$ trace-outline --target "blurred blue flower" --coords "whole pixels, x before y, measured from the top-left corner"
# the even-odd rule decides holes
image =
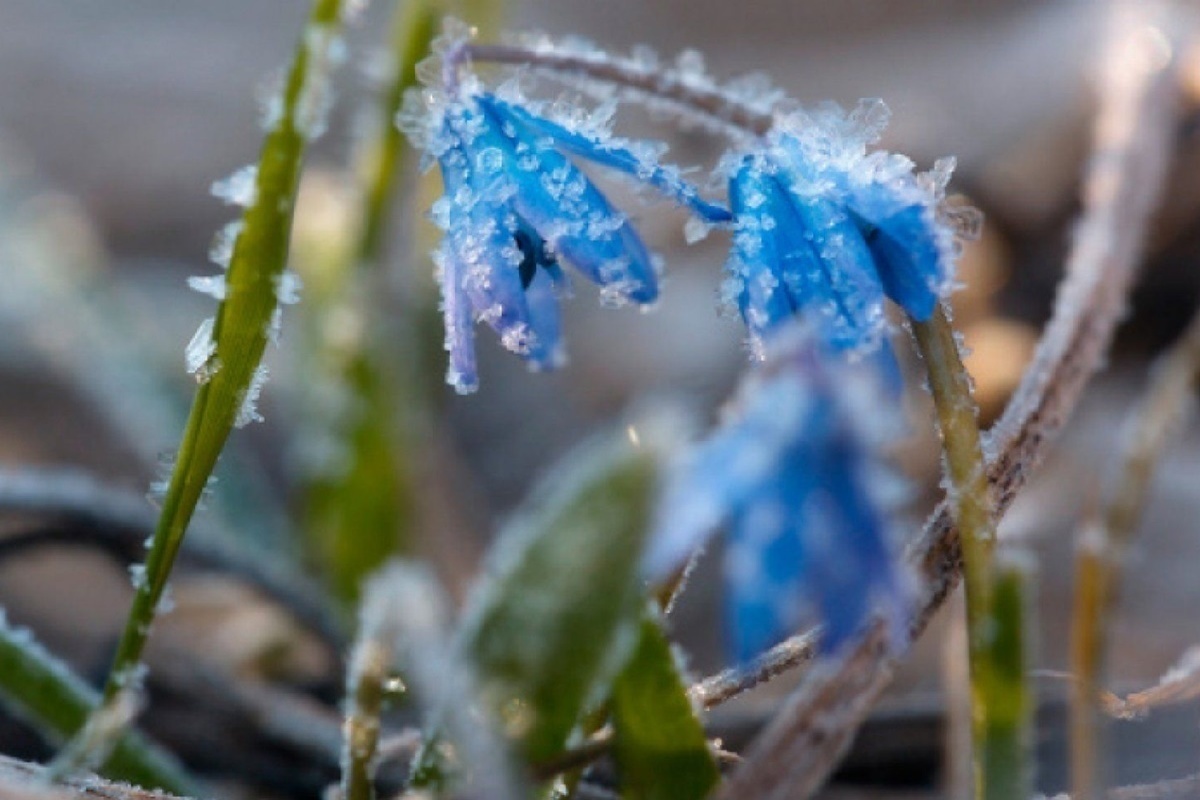
[[[722,295],[741,313],[749,329],[752,350],[761,358],[763,335],[796,313],[803,313],[826,342],[839,350],[869,350],[877,345],[886,326],[882,299],[889,298],[918,320],[926,320],[951,287],[957,250],[955,226],[941,207],[946,183],[954,166],[953,159],[940,160],[931,172],[917,175],[909,158],[880,151],[867,152],[886,126],[888,112],[881,100],[864,101],[849,116],[834,105],[780,119],[757,152],[735,155],[727,164],[731,210],[735,218],[733,244]],[[958,219],[967,225],[977,221],[971,212],[957,209]]]
[[[558,262],[561,258],[601,287],[601,301],[608,305],[651,304],[658,296],[658,266],[625,215],[615,209],[589,178],[562,151],[620,170],[657,188],[711,222],[730,220],[729,211],[708,203],[672,169],[657,165],[653,146],[638,153],[609,136],[603,125],[575,126],[540,115],[530,107],[483,92],[475,79],[426,99],[425,118],[409,131],[439,164],[446,193],[433,206],[432,217],[446,234],[435,256],[440,275],[450,363],[447,379],[461,394],[477,388],[473,323],[483,321],[493,328],[506,348],[521,355],[533,369],[551,369],[564,363],[557,299],[568,291],[567,282]]]
[[[907,619],[906,581],[894,553],[884,511],[900,482],[877,459],[877,449],[893,437],[899,424],[879,395],[881,376],[873,359],[850,362],[831,353],[798,322],[771,337],[767,363],[743,385],[735,413],[720,429],[685,456],[668,477],[644,563],[646,576],[657,582],[676,571],[723,523],[727,526],[724,567],[727,624],[733,657],[741,663],[799,630],[806,618],[823,622],[822,648],[834,652],[859,630],[876,606],[897,626]]]

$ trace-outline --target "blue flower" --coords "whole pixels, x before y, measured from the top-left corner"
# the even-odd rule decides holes
[[[552,369],[565,362],[557,299],[569,290],[558,260],[563,260],[601,287],[601,301],[609,305],[652,304],[658,297],[658,266],[625,215],[613,208],[597,187],[562,151],[623,171],[657,188],[711,222],[731,219],[728,211],[703,200],[678,174],[614,140],[602,128],[578,129],[542,116],[521,104],[483,92],[474,80],[431,98],[425,119],[411,132],[439,164],[446,193],[433,207],[433,218],[446,235],[434,257],[439,269],[450,362],[447,379],[461,394],[477,389],[473,323],[481,320],[493,328],[506,348],[523,357],[533,369]]]
[[[735,218],[733,244],[723,295],[740,311],[750,331],[752,350],[761,357],[763,335],[798,312],[808,316],[823,339],[838,350],[867,350],[876,346],[886,326],[882,300],[889,298],[916,319],[924,322],[951,287],[956,249],[955,232],[939,208],[954,161],[941,160],[929,174],[916,175],[908,158],[866,148],[877,140],[887,120],[887,107],[877,101],[865,101],[850,116],[833,106],[783,119],[763,140],[759,151],[734,157],[728,168],[730,205]]]
[[[792,327],[772,337],[767,364],[743,386],[736,415],[684,457],[668,478],[644,564],[646,576],[657,581],[672,573],[723,523],[727,526],[724,567],[727,623],[734,658],[741,663],[799,630],[806,618],[814,616],[824,624],[823,649],[834,652],[858,631],[878,604],[895,626],[906,622],[907,595],[883,511],[896,480],[875,460],[875,449],[893,433],[894,420],[880,401],[878,364],[867,358],[853,364],[833,356],[797,322]]]

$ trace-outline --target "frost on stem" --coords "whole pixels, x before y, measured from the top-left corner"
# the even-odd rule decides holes
[[[212,184],[211,191],[214,196],[221,200],[227,205],[234,205],[247,208],[253,205],[257,198],[257,186],[258,164],[250,164],[239,169],[226,178],[217,181]]]
[[[264,418],[258,410],[257,405],[263,388],[268,378],[269,371],[266,365],[261,364],[256,367],[249,383],[242,393],[238,411],[233,425],[238,428],[244,427],[253,422],[261,422]]]
[[[341,26],[311,24],[306,30],[304,36],[304,45],[307,51],[308,67],[296,106],[296,121],[299,131],[310,141],[320,137],[326,131],[328,116],[334,101],[332,82],[332,71],[346,59],[346,48],[340,32]]]
[[[201,384],[208,382],[219,367],[219,361],[216,357],[216,343],[213,337],[214,317],[208,317],[201,323],[185,349],[185,363],[188,373],[194,376],[197,382]]]

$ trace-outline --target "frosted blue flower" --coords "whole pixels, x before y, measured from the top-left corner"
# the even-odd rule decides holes
[[[735,415],[682,459],[668,478],[644,564],[646,576],[657,581],[672,573],[724,523],[727,530],[724,567],[727,624],[734,657],[741,663],[799,630],[807,617],[824,622],[823,648],[831,653],[859,630],[877,604],[896,626],[906,620],[907,596],[883,510],[897,482],[875,459],[875,450],[896,431],[887,405],[879,402],[879,372],[871,358],[851,364],[841,357],[831,358],[810,334],[789,329],[772,337],[767,365],[743,385]]]
[[[910,159],[881,151],[867,152],[886,124],[888,113],[881,101],[865,101],[849,116],[834,106],[785,118],[764,138],[759,151],[735,156],[728,164],[730,206],[735,217],[733,244],[723,296],[741,312],[749,328],[752,350],[761,357],[763,335],[794,314],[803,313],[826,342],[838,349],[865,350],[876,346],[885,328],[883,298],[889,298],[918,320],[925,321],[952,286],[957,233],[940,207],[954,160],[940,160],[930,173],[915,175]],[[970,214],[959,212],[966,223],[975,221]]]
[[[652,304],[658,297],[658,266],[626,216],[614,208],[590,179],[563,152],[574,154],[630,174],[662,191],[712,223],[730,219],[729,211],[708,203],[674,171],[652,161],[653,147],[640,152],[611,137],[603,126],[575,127],[537,113],[538,107],[488,94],[472,76],[461,85],[427,95],[416,115],[408,111],[407,130],[439,164],[446,193],[432,207],[433,219],[446,233],[435,257],[440,274],[450,365],[446,379],[461,393],[477,388],[473,323],[483,321],[493,328],[506,348],[522,356],[533,369],[555,368],[565,361],[556,299],[567,292],[567,281],[558,263],[560,258],[601,287],[601,301],[609,305]]]

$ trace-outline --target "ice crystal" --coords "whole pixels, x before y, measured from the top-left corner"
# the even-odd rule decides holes
[[[260,364],[255,370],[248,385],[243,392],[239,408],[234,423],[235,427],[241,428],[253,422],[260,422],[264,420],[257,408],[257,404],[268,377],[268,367]]]
[[[257,180],[258,168],[256,164],[251,164],[239,169],[227,177],[213,183],[211,189],[212,194],[226,204],[247,207],[253,205],[257,196]]]
[[[978,215],[964,210],[944,212],[941,205],[955,161],[940,159],[929,173],[917,174],[907,157],[867,149],[879,140],[890,112],[881,100],[863,100],[850,114],[832,104],[783,116],[755,150],[726,159],[731,206],[736,218],[723,300],[740,311],[750,331],[752,350],[760,353],[763,335],[796,313],[806,314],[826,341],[840,349],[869,349],[877,345],[884,327],[883,298],[889,298],[918,320],[925,320],[952,287],[956,231],[978,227]],[[961,218],[961,224],[948,224],[949,217]]]
[[[188,373],[194,376],[198,383],[206,383],[216,371],[216,343],[213,337],[214,318],[209,317],[202,322],[185,349],[185,362]]]

